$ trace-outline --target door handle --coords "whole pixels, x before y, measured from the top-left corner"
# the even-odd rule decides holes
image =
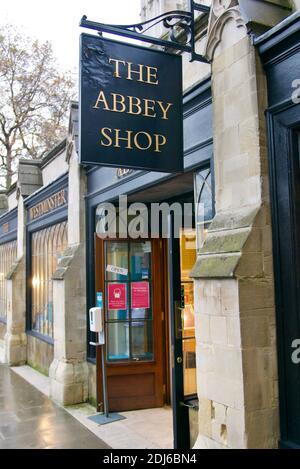
[[[190,404],[188,404],[184,402],[180,402],[180,406],[189,408],[194,409],[192,408],[196,407]]]

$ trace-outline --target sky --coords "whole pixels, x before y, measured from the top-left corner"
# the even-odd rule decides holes
[[[7,24],[7,23],[23,27],[26,35],[36,38],[43,42],[48,40],[52,43],[54,54],[57,58],[61,68],[70,70],[75,74],[77,70],[79,53],[79,35],[81,32],[94,33],[78,26],[80,20],[83,15],[87,15],[88,19],[98,22],[114,24],[129,24],[140,22],[140,0],[6,0],[8,1],[0,0],[0,25]]]

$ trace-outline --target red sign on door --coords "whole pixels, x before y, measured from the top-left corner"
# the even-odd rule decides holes
[[[145,309],[150,308],[149,282],[132,282],[131,285],[131,307],[134,308],[138,308]]]
[[[126,284],[122,283],[111,283],[109,284],[108,285],[108,309],[113,310],[123,310],[127,309],[127,289]]]

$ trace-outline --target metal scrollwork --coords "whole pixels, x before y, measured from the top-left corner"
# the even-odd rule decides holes
[[[138,40],[169,49],[174,49],[183,52],[189,52],[192,56],[192,60],[197,60],[207,62],[205,58],[195,53],[195,11],[201,12],[208,16],[210,8],[204,5],[198,4],[193,0],[191,3],[191,11],[176,10],[167,12],[144,22],[127,25],[113,25],[98,23],[92,21],[88,21],[86,16],[83,16],[80,23],[81,26],[98,31],[99,34],[105,33],[109,33]],[[147,35],[148,31],[161,24],[167,30],[165,35],[159,38]]]
[[[169,30],[169,40],[177,43],[181,42],[186,44],[190,44],[191,34],[192,20],[191,13],[184,11],[177,10],[175,11],[170,11],[153,18],[144,22],[128,25],[105,25],[112,27],[134,32],[140,34],[144,34],[149,31],[157,25],[162,24],[165,29]],[[177,38],[184,33],[187,39],[183,42]],[[82,17],[85,19],[87,17]]]

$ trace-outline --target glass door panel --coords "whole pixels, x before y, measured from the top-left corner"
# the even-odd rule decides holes
[[[128,242],[106,242],[106,257],[105,274],[106,280],[117,281],[128,281]]]
[[[110,361],[116,360],[129,359],[130,355],[129,332],[129,324],[126,322],[114,322],[112,323],[108,323],[107,328],[107,360]]]
[[[152,321],[140,321],[138,322],[132,322],[131,338],[132,352],[132,357],[135,359],[153,360],[153,334]]]
[[[146,241],[144,242],[140,242],[130,243],[130,254],[131,276],[131,281],[139,281],[151,278],[151,241]]]
[[[107,361],[140,360],[153,360],[153,326],[152,303],[151,241],[129,241],[105,241],[105,287],[107,334]]]

